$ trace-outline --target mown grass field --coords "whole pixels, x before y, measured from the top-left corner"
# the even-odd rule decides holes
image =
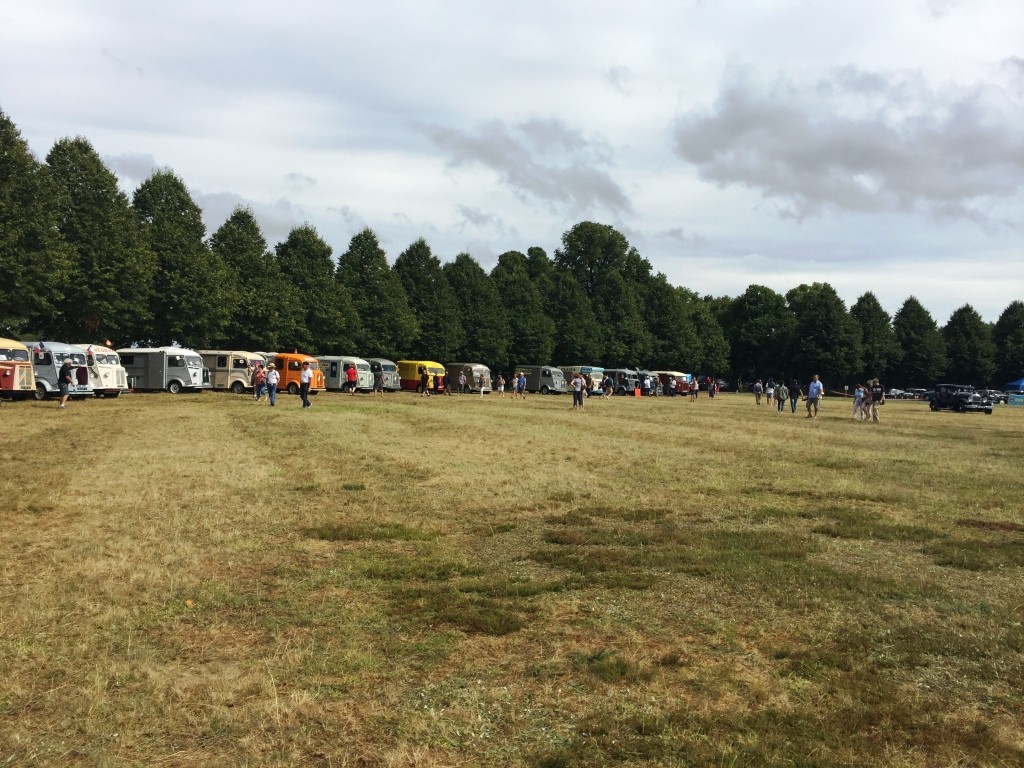
[[[0,765],[191,766],[1020,766],[1024,759],[1024,410],[1001,405],[992,416],[931,413],[920,403],[888,403],[880,425],[851,422],[847,403],[830,398],[817,421],[754,407],[752,397],[591,401],[584,412],[571,411],[569,396],[526,399],[317,396],[309,412],[285,395],[274,410],[245,396],[131,395],[112,401],[0,404]]]

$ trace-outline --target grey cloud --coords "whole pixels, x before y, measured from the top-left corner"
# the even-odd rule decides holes
[[[722,187],[736,185],[755,189],[779,205],[781,216],[800,218],[830,209],[861,211],[925,211],[938,218],[985,219],[988,205],[998,198],[1015,198],[1024,188],[1024,136],[1018,129],[1024,113],[1022,100],[1011,101],[1005,92],[982,88],[932,90],[917,78],[896,78],[844,68],[828,80],[802,87],[785,81],[764,89],[739,77],[725,83],[711,111],[679,117],[672,130],[677,156],[696,167],[701,177]]]
[[[107,156],[103,158],[105,164],[122,180],[129,186],[137,186],[151,175],[158,167],[152,154],[134,153],[127,153],[122,155]]]
[[[468,227],[479,229],[485,229],[504,236],[510,234],[508,227],[500,216],[483,210],[477,207],[461,204],[456,206],[456,210],[461,219],[454,228],[463,231]]]
[[[706,239],[702,236],[687,232],[683,227],[675,227],[656,233],[657,237],[674,241],[693,247],[702,248],[707,245]]]
[[[504,184],[522,199],[534,199],[563,206],[576,215],[599,207],[615,212],[631,210],[631,203],[622,189],[603,167],[611,162],[612,150],[603,139],[586,137],[557,120],[535,120],[509,126],[498,119],[480,125],[475,131],[461,131],[436,125],[422,128],[435,145],[448,153],[448,166],[457,167],[478,164],[494,171]]]
[[[212,234],[229,218],[236,208],[241,207],[250,209],[259,224],[262,234],[272,249],[276,243],[284,241],[291,230],[309,218],[308,214],[285,198],[280,198],[271,204],[254,202],[237,194],[226,192],[204,193],[200,191],[191,191],[192,200],[201,208],[208,234]]]
[[[611,86],[625,96],[631,95],[633,89],[630,87],[631,71],[628,67],[617,66],[609,69],[607,73],[607,80]]]
[[[307,175],[299,173],[290,173],[285,175],[284,179],[286,186],[293,190],[300,191],[304,191],[315,187],[317,183],[316,179]]]

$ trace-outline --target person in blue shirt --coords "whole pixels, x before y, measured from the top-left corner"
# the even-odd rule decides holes
[[[811,381],[808,386],[807,395],[807,418],[815,418],[818,414],[819,402],[823,394],[823,384],[820,382],[818,374],[814,374]]]

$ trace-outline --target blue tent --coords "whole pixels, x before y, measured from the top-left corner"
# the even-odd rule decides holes
[[[1024,377],[1015,381],[1006,384],[1006,390],[1016,392],[1020,391],[1024,391]]]

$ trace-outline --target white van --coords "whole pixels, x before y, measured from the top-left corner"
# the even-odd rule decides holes
[[[347,356],[318,356],[317,358],[324,373],[327,390],[344,390],[347,383],[347,374],[348,368],[354,366],[357,372],[356,383],[357,390],[366,391],[371,391],[373,387],[373,375],[370,362],[362,358]]]
[[[77,345],[85,349],[87,357],[87,365],[91,384],[97,397],[105,397],[116,398],[123,392],[128,391],[126,370],[121,363],[119,357],[114,349],[103,345],[86,343]]]

